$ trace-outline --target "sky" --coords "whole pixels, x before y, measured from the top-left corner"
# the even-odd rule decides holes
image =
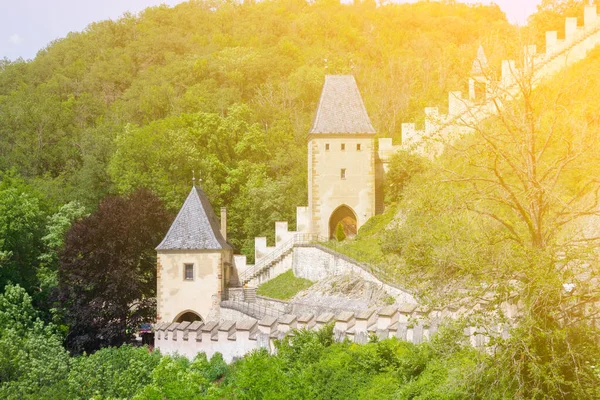
[[[53,40],[64,37],[70,32],[84,30],[87,25],[93,22],[108,19],[116,19],[127,12],[138,12],[149,6],[164,4],[172,6],[182,2],[181,0],[0,0],[0,59],[5,58],[12,60],[19,58],[32,59],[40,49],[44,48]],[[541,0],[494,0],[507,15],[510,22],[523,24],[526,20],[527,16],[534,12]],[[490,4],[491,0],[461,0],[464,2]],[[415,0],[396,0],[400,2]]]

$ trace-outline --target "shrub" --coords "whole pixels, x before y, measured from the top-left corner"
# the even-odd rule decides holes
[[[337,241],[343,241],[346,237],[343,227],[341,223],[338,223],[336,227],[335,233],[335,237]]]

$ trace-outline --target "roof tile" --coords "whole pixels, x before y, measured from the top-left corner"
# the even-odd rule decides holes
[[[231,247],[223,237],[220,231],[220,223],[215,214],[206,195],[201,188],[193,186],[188,196],[174,221],[164,239],[156,248],[156,250],[215,250],[230,249]]]
[[[310,134],[375,134],[376,132],[371,123],[356,83],[355,78],[351,75],[326,75],[317,111]]]

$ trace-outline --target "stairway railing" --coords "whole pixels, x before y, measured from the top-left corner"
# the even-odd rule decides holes
[[[250,267],[240,274],[239,277],[240,284],[243,286],[248,282],[264,271],[271,267],[273,263],[277,261],[284,255],[293,249],[295,245],[313,243],[316,241],[325,240],[321,236],[314,234],[295,234],[291,239],[281,245],[277,246],[275,250],[261,258],[259,260],[256,264]]]
[[[278,310],[255,303],[251,303],[240,301],[229,300],[225,300],[220,302],[221,308],[233,309],[251,317],[257,319],[261,319],[267,316],[275,317],[279,317],[285,313]]]

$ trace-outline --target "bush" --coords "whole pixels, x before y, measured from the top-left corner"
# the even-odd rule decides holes
[[[337,241],[343,241],[346,237],[343,227],[341,223],[338,223],[336,227],[335,233],[335,237]]]

